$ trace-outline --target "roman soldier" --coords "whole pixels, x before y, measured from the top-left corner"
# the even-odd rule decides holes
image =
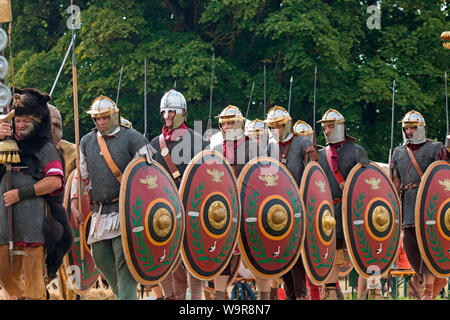
[[[292,131],[292,119],[288,112],[283,108],[279,106],[274,106],[268,112],[265,122],[269,129],[272,136],[268,146],[268,155],[278,160],[285,165],[299,186],[305,166],[311,159],[317,159],[317,152],[311,141],[299,135],[294,135]],[[307,299],[306,278],[305,270],[301,259],[298,259],[291,269],[291,270],[284,274],[282,277],[286,287],[286,294],[288,299]]]
[[[321,120],[318,121],[322,126],[323,133],[328,147],[319,150],[319,163],[323,169],[329,181],[332,193],[334,210],[336,223],[336,256],[334,266],[322,292],[321,300],[336,300],[338,297],[336,285],[338,281],[338,267],[346,263],[344,254],[345,240],[342,223],[342,190],[344,189],[345,181],[351,170],[357,163],[361,163],[366,166],[369,162],[367,154],[363,147],[354,143],[355,139],[347,134],[346,122],[343,115],[336,110],[330,108],[326,111]],[[373,294],[380,294],[376,290]]]
[[[247,162],[249,161],[251,157],[256,156],[257,149],[257,145],[255,141],[249,139],[249,137],[245,135],[245,123],[246,121],[239,108],[233,105],[228,105],[219,115],[214,118],[218,118],[219,126],[222,137],[222,144],[218,144],[212,147],[216,151],[220,152],[227,159],[234,171],[235,177],[238,178],[240,173]],[[230,262],[219,276],[214,279],[214,287],[215,289],[214,300],[224,300],[226,296],[225,292],[227,284],[231,275]],[[234,254],[240,254],[236,246]],[[252,155],[250,155],[250,150],[254,150]],[[261,294],[265,296],[265,292]]]
[[[412,267],[419,276],[424,284],[423,299],[427,300],[434,299],[447,282],[447,279],[437,278],[430,271],[424,262],[421,256],[416,236],[415,225],[415,208],[417,192],[423,173],[432,162],[439,160],[448,160],[448,155],[444,145],[440,142],[435,142],[428,139],[425,118],[418,112],[413,110],[406,113],[401,121],[402,127],[403,145],[396,147],[393,152],[390,167],[392,180],[399,193],[402,203],[402,226],[404,235],[403,242],[405,252]]]
[[[1,176],[0,191],[3,200],[0,204],[0,278],[0,284],[10,295],[20,299],[45,299],[46,292],[44,278],[44,260],[47,268],[47,274],[50,279],[54,278],[65,254],[72,244],[73,238],[64,207],[62,205],[62,194],[64,183],[64,171],[63,162],[56,148],[52,143],[52,137],[50,113],[47,103],[50,99],[49,95],[32,88],[28,89],[21,89],[15,88],[12,103],[12,108],[15,112],[12,125],[7,122],[0,122],[0,140],[10,137],[17,143],[20,159],[20,163],[12,165],[11,172],[5,172],[6,165],[0,165]],[[8,210],[11,206],[13,210],[12,219],[12,226],[8,224]],[[9,231],[12,232],[13,239],[9,239]],[[14,247],[8,249],[9,240]],[[7,182],[9,173],[12,181]]]
[[[199,152],[206,148],[208,144],[201,135],[192,129],[187,127],[187,104],[185,98],[181,92],[172,89],[165,93],[162,98],[160,104],[160,113],[164,122],[162,129],[162,133],[158,136],[152,139],[151,145],[156,151],[154,158],[160,164],[170,173],[179,189],[182,176],[190,160]],[[160,283],[163,289],[166,300],[185,300],[187,285],[189,283],[190,291],[192,300],[201,300],[202,296],[202,282],[189,273],[181,261],[176,268]]]
[[[251,121],[247,121],[245,127],[245,135],[251,140],[255,142],[255,143],[250,144],[251,150],[249,150],[250,154],[249,157],[250,159],[259,156],[265,155],[269,137],[268,134],[268,130],[266,125],[263,120],[257,119]],[[255,150],[251,149],[255,148]]]
[[[137,300],[137,284],[127,266],[122,246],[118,198],[122,173],[128,164],[143,146],[148,145],[148,140],[136,130],[120,125],[120,112],[117,106],[109,97],[99,96],[93,102],[87,112],[91,117],[95,125],[95,129],[83,137],[80,142],[80,170],[82,186],[87,186],[90,182],[92,201],[94,202],[90,228],[87,243],[91,245],[94,262],[108,283],[114,294],[121,300]],[[83,219],[78,210],[78,202],[76,198],[76,193],[72,192],[71,207],[73,218],[81,225]]]

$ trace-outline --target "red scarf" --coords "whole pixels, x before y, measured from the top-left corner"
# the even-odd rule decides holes
[[[235,150],[246,140],[246,136],[243,137],[237,140],[233,140],[233,148],[231,148],[227,150],[227,145],[230,146],[231,146],[231,141],[228,141],[224,140],[223,143],[223,155],[231,165],[235,163]]]
[[[184,122],[181,126],[176,129],[171,129],[173,130],[168,129],[168,127],[164,125],[162,128],[162,133],[166,141],[177,141],[179,137],[183,136],[188,128]]]
[[[348,141],[347,138],[345,140],[337,143],[331,144],[331,142],[328,146],[330,147],[331,155],[331,168],[334,174],[335,173],[339,171],[338,167],[338,163],[339,157],[337,152],[337,148],[338,148]]]
[[[419,150],[425,143],[427,143],[427,141],[425,142],[420,144],[414,144],[408,143],[407,146],[409,148],[413,151]]]

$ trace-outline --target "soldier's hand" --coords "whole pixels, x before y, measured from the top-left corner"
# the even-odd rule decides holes
[[[18,193],[18,189],[13,189],[9,191],[8,191],[3,194],[3,199],[5,203],[5,206],[8,207],[20,201],[19,195]]]
[[[82,224],[83,226],[84,220],[78,208],[72,207],[71,208],[71,214],[73,218],[75,225],[79,228],[80,228]]]
[[[12,124],[8,122],[0,122],[0,140],[2,140],[12,135]]]
[[[339,186],[341,190],[344,190],[345,182],[346,181],[344,181],[340,183]]]

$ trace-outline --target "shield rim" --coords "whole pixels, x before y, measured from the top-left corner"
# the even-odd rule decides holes
[[[67,178],[66,182],[66,186],[64,191],[64,195],[63,206],[67,211],[68,204],[71,200],[71,187],[77,167],[70,172]],[[98,280],[101,275],[100,270],[96,267],[98,274],[95,280],[89,287],[83,290],[77,287],[75,283],[71,283],[72,289],[76,294],[81,295],[85,294],[90,291],[95,284]],[[70,277],[67,273],[67,269],[71,270],[70,269],[70,265],[69,256],[68,253],[63,257],[64,269],[68,277],[67,281],[69,282],[69,277]],[[84,230],[87,226],[82,226]],[[88,215],[92,215],[91,211]],[[85,242],[84,245],[88,245]]]
[[[130,273],[137,282],[147,285],[157,284],[164,280],[172,271],[178,258],[175,258],[171,265],[160,279],[151,281],[144,279],[136,272],[135,267],[130,259],[131,259],[128,249],[128,242],[127,237],[124,236],[126,229],[126,224],[124,220],[124,202],[127,179],[128,179],[129,173],[135,166],[142,162],[146,162],[145,158],[141,157],[141,158],[134,159],[128,164],[123,173],[120,185],[119,204],[119,212],[121,227],[121,240],[125,259]],[[151,164],[156,166],[163,172],[164,172],[170,183],[177,192],[178,190],[178,189],[170,174],[156,161],[153,160]],[[180,199],[180,209],[182,212],[181,226],[180,243],[183,240],[185,231],[184,214],[184,207],[182,202]],[[181,248],[181,243],[178,251],[175,256],[179,255]],[[180,196],[178,192],[178,197]]]
[[[255,268],[253,266],[248,257],[244,248],[242,237],[242,233],[239,231],[239,250],[242,256],[243,262],[248,269],[254,274],[262,278],[267,279],[272,279],[280,277],[289,272],[298,260],[301,253],[305,238],[305,230],[306,226],[305,219],[305,208],[303,200],[300,194],[299,188],[292,175],[286,167],[279,161],[271,157],[256,157],[249,160],[243,168],[238,178],[239,198],[241,198],[242,184],[245,174],[249,169],[253,165],[260,161],[266,161],[274,163],[284,170],[285,174],[287,174],[290,179],[295,187],[298,193],[300,201],[300,205],[302,210],[301,220],[302,218],[302,235],[300,241],[300,246],[296,253],[294,258],[287,268],[277,274],[271,275],[264,274]],[[241,211],[241,220],[243,219],[244,215]]]
[[[442,165],[446,165],[450,167],[448,162],[443,160],[435,161],[429,165],[423,175],[417,192],[415,210],[415,214],[416,236],[419,249],[422,258],[427,266],[434,276],[441,278],[446,278],[450,276],[450,270],[448,274],[443,274],[437,271],[433,264],[429,260],[427,253],[424,248],[421,229],[423,225],[420,213],[420,209],[422,202],[423,189],[424,189],[431,171],[437,166]]]
[[[208,281],[213,279],[220,275],[230,262],[239,237],[240,231],[241,212],[240,207],[240,202],[238,188],[236,179],[234,171],[229,163],[226,159],[220,152],[213,150],[203,150],[196,154],[189,162],[184,171],[180,184],[179,193],[181,201],[183,203],[183,197],[186,187],[186,181],[195,163],[205,156],[208,155],[213,155],[218,157],[222,159],[222,164],[227,167],[228,170],[231,174],[232,180],[233,178],[236,194],[236,202],[238,210],[237,215],[237,230],[235,239],[234,239],[231,247],[233,248],[230,253],[222,267],[219,268],[213,275],[206,277],[198,274],[194,271],[189,262],[189,260],[186,256],[184,245],[184,237],[182,240],[180,251],[181,257],[184,264],[189,273],[196,278],[203,281]],[[186,222],[186,216],[184,220]]]
[[[347,199],[350,186],[350,182],[357,171],[364,166],[360,163],[357,163],[351,170],[349,174],[346,179],[342,196],[342,217],[343,231],[348,254],[349,257],[354,269],[356,270],[358,274],[367,279],[373,279],[374,277],[381,278],[387,275],[392,267],[396,259],[394,257],[382,273],[375,275],[368,275],[366,272],[362,271],[358,263],[356,263],[354,254],[353,249],[349,240],[349,231],[347,227],[347,202],[343,199]],[[377,168],[380,173],[386,178],[393,191],[393,194],[399,205],[399,221],[398,225],[400,229],[399,232],[399,239],[392,256],[397,257],[401,239],[400,235],[401,231],[402,221],[402,205],[395,187],[392,181],[383,168],[377,164],[373,161],[370,161],[366,167],[372,165]]]
[[[323,169],[318,162],[314,161],[310,161],[303,171],[302,179],[301,180],[300,195],[304,203],[303,195],[305,194],[306,186],[306,179],[308,174],[312,169],[313,167],[317,167],[321,172],[323,176],[328,184],[330,192],[330,200],[332,215],[335,219],[334,207],[332,204],[332,200],[331,187],[328,179]],[[308,261],[306,257],[305,248],[305,243],[304,243],[302,247],[301,253],[303,265],[306,273],[309,278],[315,285],[319,286],[323,284],[328,280],[331,275],[331,272],[333,268],[335,263],[336,255],[334,255],[332,264],[325,278],[320,281],[316,279],[310,269]],[[336,226],[334,229],[332,241],[334,244],[334,249],[336,252]],[[306,225],[305,227],[305,241],[306,243]],[[306,204],[305,209],[306,211]]]

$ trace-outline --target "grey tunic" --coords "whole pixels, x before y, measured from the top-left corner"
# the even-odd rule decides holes
[[[80,142],[80,150],[85,155],[87,167],[91,183],[92,191],[92,200],[96,202],[107,202],[119,197],[120,189],[120,184],[115,177],[109,168],[100,151],[97,139],[97,130],[94,130],[83,137]],[[131,162],[137,151],[143,146],[148,144],[148,140],[141,134],[137,131],[133,129],[124,127],[114,136],[105,138],[106,144],[113,160],[121,171],[123,172],[128,164]],[[118,202],[110,204],[104,204],[102,211],[102,215],[114,212],[118,212]],[[95,213],[98,209],[98,204],[95,204],[93,210]]]
[[[44,243],[45,201],[43,197],[33,197],[19,201],[13,205],[14,237],[14,242],[37,243]],[[55,146],[48,141],[35,155],[39,160],[39,171],[43,172],[44,168],[53,161],[60,161],[62,166],[62,161]],[[22,169],[18,172],[12,172],[12,187],[13,189],[36,183],[28,169]],[[0,244],[4,244],[8,242],[9,236],[8,230],[7,209],[2,198],[0,205]],[[0,195],[7,191],[6,172],[0,182]]]
[[[192,129],[188,128],[184,135],[175,141],[166,141],[166,144],[173,161],[179,172],[181,178],[190,160],[198,153],[207,148],[208,142],[199,134]],[[171,173],[162,156],[161,155],[161,149],[159,143],[159,134],[150,142],[151,146],[158,152],[153,157],[153,159],[163,166],[169,174]],[[176,185],[179,189],[179,183],[178,179],[174,179]]]
[[[361,163],[367,165],[369,161],[366,151],[363,147],[350,141],[347,141],[337,148],[338,160],[338,168],[345,180],[352,169],[356,164]],[[339,184],[335,178],[331,168],[328,163],[326,153],[326,148],[319,150],[319,163],[323,169],[329,181],[333,199],[337,199],[342,198],[342,191],[339,186]],[[342,220],[342,203],[339,202],[334,205],[334,210],[336,222],[336,239],[344,239]]]
[[[306,150],[308,147],[313,145],[311,141],[308,140],[301,136],[294,136],[291,142],[287,153],[285,156],[286,162],[281,161],[287,168],[294,178],[298,186],[300,186],[302,176],[305,166],[304,162]],[[280,160],[282,155],[284,154],[287,147],[287,145],[280,145],[276,142],[271,141],[268,145],[267,154],[275,159]]]
[[[395,147],[392,157],[392,161],[394,165],[394,176],[399,177],[403,186],[413,183],[419,183],[421,178],[412,164],[406,149],[406,145]],[[441,142],[429,141],[419,148],[415,154],[416,160],[423,173],[424,173],[429,165],[438,159],[439,154],[444,147]],[[418,186],[404,191],[402,198],[402,215],[403,227],[410,227],[415,225],[415,206]]]

